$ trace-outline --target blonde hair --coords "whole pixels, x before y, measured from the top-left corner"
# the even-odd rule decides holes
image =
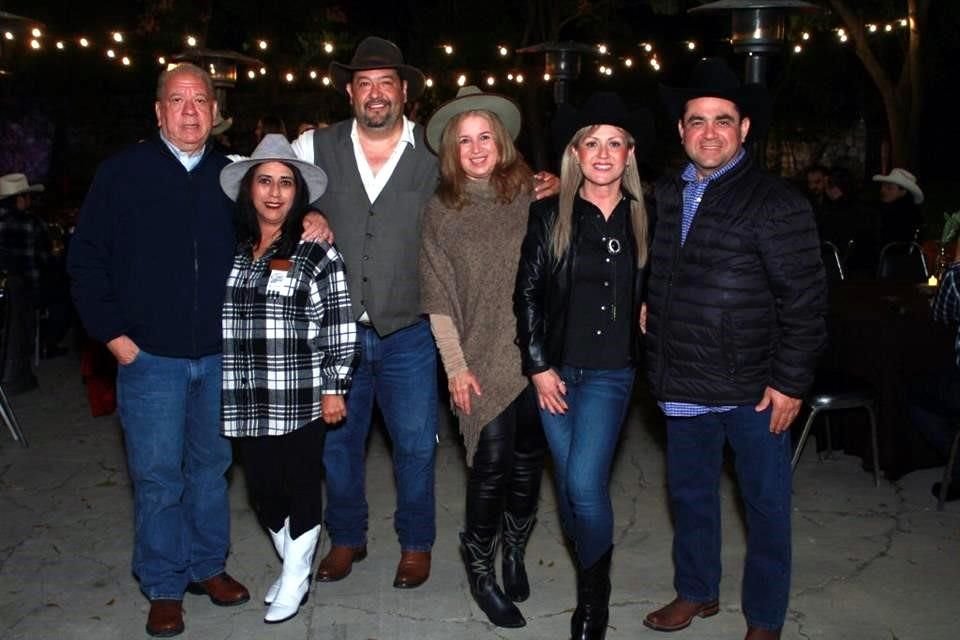
[[[574,134],[564,150],[561,162],[560,191],[557,217],[553,226],[550,246],[553,256],[558,259],[566,253],[572,240],[573,203],[577,193],[584,180],[584,176],[579,164],[573,157],[573,151],[587,135],[592,134],[601,124],[583,127]],[[648,223],[642,187],[635,155],[635,140],[629,132],[618,127],[623,134],[629,150],[626,167],[621,180],[621,188],[631,196],[630,205],[630,218],[637,254],[637,266],[642,267],[646,264],[648,256]]]
[[[494,113],[484,110],[470,110],[456,115],[450,119],[444,128],[439,147],[440,178],[437,194],[444,205],[459,210],[467,203],[465,185],[469,179],[461,166],[457,132],[462,121],[469,116],[478,116],[487,120],[490,124],[498,154],[498,159],[489,180],[497,195],[497,201],[506,204],[511,202],[523,192],[529,192],[532,187],[532,172],[517,150],[510,135],[500,120]]]

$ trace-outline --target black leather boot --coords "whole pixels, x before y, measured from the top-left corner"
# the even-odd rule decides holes
[[[611,591],[610,575],[610,566],[613,546],[611,546],[591,567],[583,568],[578,565],[577,584],[577,605],[571,621],[571,640],[601,640],[605,638],[609,614],[609,599]]]
[[[503,592],[497,584],[493,567],[497,541],[496,536],[481,536],[472,530],[460,534],[462,547],[471,593],[478,606],[487,616],[491,623],[498,627],[511,628],[523,627],[526,623],[524,617],[516,606]]]
[[[525,549],[536,520],[535,514],[524,518],[517,517],[505,511],[502,528],[502,575],[505,594],[514,602],[522,602],[528,599],[530,594],[530,588],[524,560]]]

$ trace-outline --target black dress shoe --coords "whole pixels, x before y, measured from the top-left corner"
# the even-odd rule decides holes
[[[952,481],[947,490],[946,500],[944,501],[949,502],[960,500],[960,483]],[[942,486],[942,482],[937,482],[932,485],[931,490],[932,495],[936,498],[939,499]]]

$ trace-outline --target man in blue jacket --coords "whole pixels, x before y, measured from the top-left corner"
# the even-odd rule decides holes
[[[657,221],[651,253],[647,326],[647,369],[652,391],[667,419],[668,488],[675,529],[673,548],[676,600],[647,616],[644,624],[659,631],[676,631],[689,625],[693,618],[717,614],[721,572],[719,483],[725,441],[733,448],[748,530],[741,605],[748,625],[746,640],[779,639],[787,610],[791,567],[791,441],[788,430],[813,379],[816,360],[825,345],[826,288],[818,235],[808,199],[755,165],[743,146],[753,127],[759,128],[768,106],[758,86],[744,86],[720,59],[708,59],[697,65],[689,88],[664,88],[689,163],[680,175],[666,178],[657,185]]]
[[[229,509],[225,473],[231,462],[231,446],[220,434],[221,344],[220,321],[225,285],[234,254],[233,205],[220,188],[218,175],[228,160],[207,143],[217,109],[211,77],[199,67],[183,64],[160,74],[155,105],[159,134],[124,150],[101,164],[81,210],[68,261],[75,303],[89,335],[104,342],[118,361],[118,401],[134,494],[135,528],[133,570],[151,604],[146,629],[150,635],[168,637],[184,631],[182,601],[185,590],[206,595],[219,606],[239,605],[250,599],[247,590],[224,571],[229,542]]]

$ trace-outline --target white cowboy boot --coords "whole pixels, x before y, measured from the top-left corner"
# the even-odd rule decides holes
[[[285,519],[283,528],[276,533],[268,528],[268,532],[278,555],[282,560],[284,557],[284,545],[289,525],[289,518]],[[264,603],[268,605],[272,604],[275,599],[280,586],[281,579],[278,577],[268,589],[265,594],[264,599]]]
[[[289,527],[285,527],[284,562],[278,591],[264,618],[265,622],[269,624],[283,622],[293,617],[298,613],[300,606],[306,603],[308,596],[312,561],[317,546],[321,525],[301,534],[297,539],[291,539]]]

